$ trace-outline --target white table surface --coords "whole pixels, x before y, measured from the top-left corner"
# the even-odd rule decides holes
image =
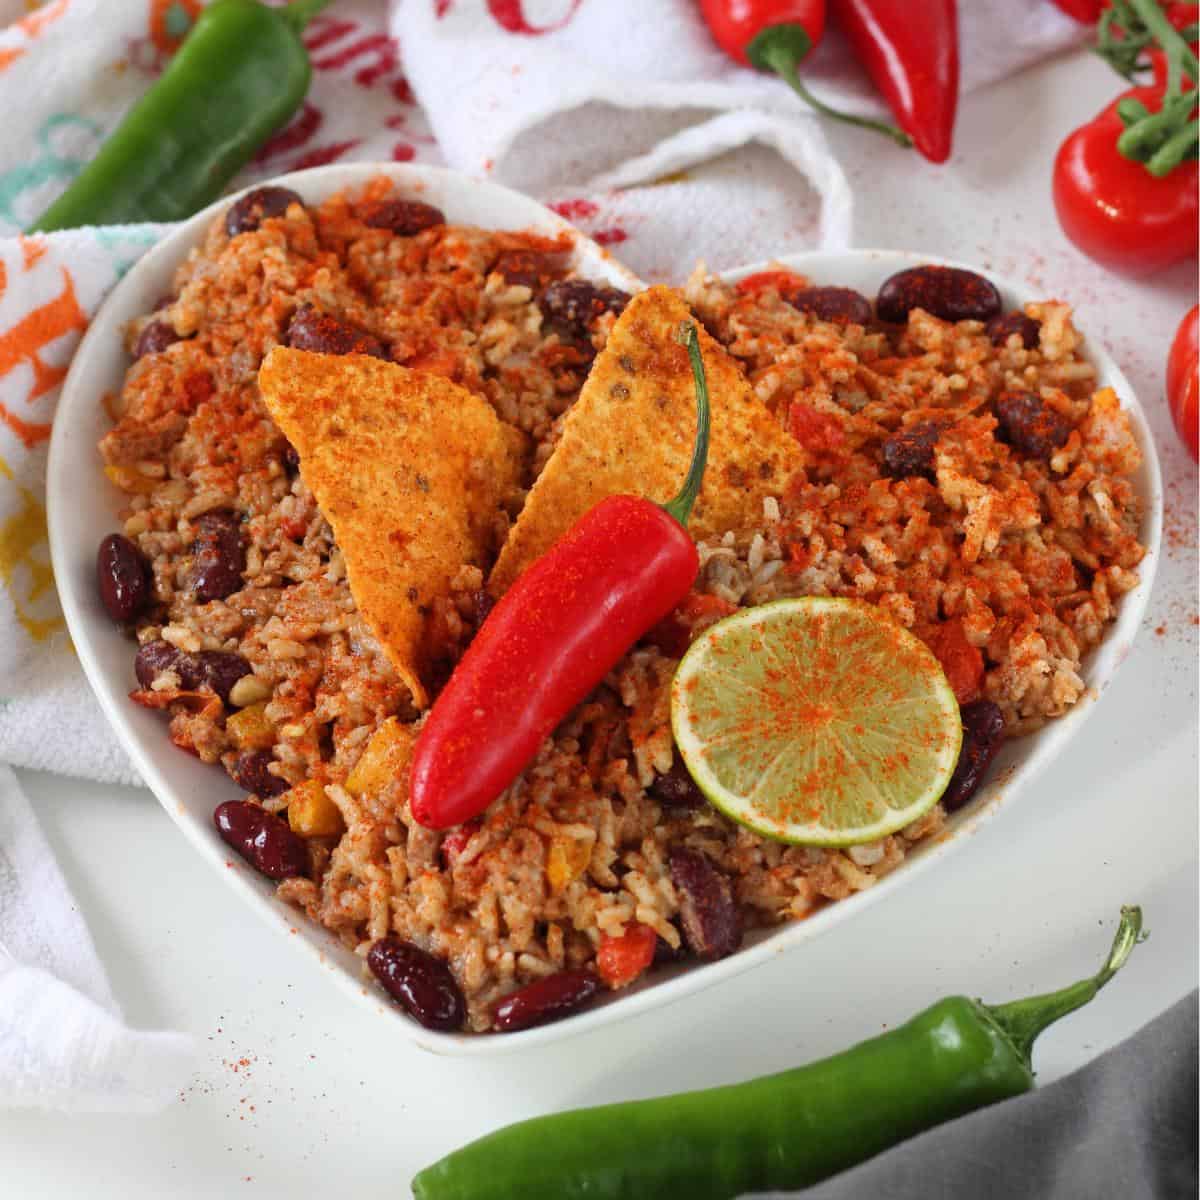
[[[198,858],[148,792],[25,773],[21,776],[99,946],[125,1013],[135,1026],[191,1030],[202,1042],[205,1067],[167,1111],[154,1117],[70,1117],[29,1112],[0,1114],[0,1195],[17,1198],[285,1197],[324,1194],[401,1198],[414,1171],[460,1143],[514,1119],[576,1105],[730,1082],[820,1057],[893,1025],[943,994],[962,991],[1001,1001],[1057,986],[1095,969],[1122,902],[1141,902],[1153,936],[1095,1003],[1043,1037],[1035,1057],[1042,1082],[1061,1076],[1134,1031],[1197,984],[1197,777],[1196,474],[1169,430],[1160,382],[1170,335],[1197,293],[1194,263],[1138,284],[1107,274],[1075,253],[1057,229],[1049,198],[1050,163],[1062,137],[1116,93],[1119,81],[1100,63],[1080,55],[1047,64],[963,103],[954,162],[940,170],[857,132],[831,132],[858,193],[858,244],[932,251],[982,264],[1076,302],[1081,324],[1110,345],[1152,416],[1167,478],[1170,538],[1145,628],[1081,737],[1018,805],[1002,812],[960,852],[831,935],[708,993],[555,1048],[488,1061],[437,1060],[377,1026],[252,915]]]

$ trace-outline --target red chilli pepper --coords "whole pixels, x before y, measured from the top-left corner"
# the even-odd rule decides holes
[[[696,328],[689,324],[683,334],[694,374],[697,397],[697,436],[691,464],[679,495],[664,507],[634,495],[610,496],[596,505],[521,575],[488,616],[435,703],[414,747],[410,796],[412,814],[424,826],[441,830],[465,822],[488,807],[528,764],[545,738],[602,680],[630,647],[686,598],[699,570],[698,551],[684,527],[703,480],[709,440],[709,398]]]
[[[910,135],[918,151],[931,162],[942,163],[950,156],[959,89],[958,13],[956,0],[869,0],[830,0],[833,14],[903,130]]]
[[[819,101],[805,86],[798,73],[799,65],[822,39],[825,26],[826,0],[700,0],[701,13],[717,44],[736,62],[776,74],[816,111],[838,120],[882,133],[906,147],[913,144],[906,134],[886,123],[841,112]]]

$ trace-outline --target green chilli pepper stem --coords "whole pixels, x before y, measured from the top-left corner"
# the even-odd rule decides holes
[[[1096,976],[1051,994],[990,1008],[963,995],[944,998],[890,1031],[829,1058],[744,1083],[652,1099],[563,1112],[502,1128],[448,1155],[416,1176],[411,1185],[417,1200],[626,1200],[632,1197],[685,1197],[689,1200],[728,1200],[747,1193],[809,1186],[947,1120],[1029,1091],[1035,1082],[1029,1056],[1035,1038],[1049,1024],[1093,998],[1127,959],[1141,932],[1141,910],[1126,907],[1107,961]]]
[[[1026,1063],[1030,1062],[1034,1041],[1047,1027],[1076,1009],[1088,1003],[1125,963],[1136,944],[1147,936],[1142,933],[1142,913],[1139,906],[1126,906],[1121,909],[1121,918],[1108,956],[1100,971],[1093,976],[1057,991],[996,1006],[984,1006],[989,1016],[1004,1031]]]
[[[139,100],[62,195],[34,223],[31,230],[44,232],[94,225],[183,220],[219,197],[239,170],[248,163],[270,135],[295,115],[308,89],[312,71],[301,33],[303,27],[329,0],[295,0],[285,7],[273,8],[256,0],[215,0],[201,14],[160,77]]]
[[[886,122],[843,112],[823,103],[805,86],[798,73],[799,65],[812,49],[812,41],[806,30],[797,23],[786,23],[766,28],[754,38],[746,48],[746,57],[756,67],[776,74],[811,107],[821,114],[848,124],[875,131],[888,137],[902,147],[911,148],[913,144],[911,137],[900,129]]]
[[[669,502],[661,506],[685,528],[692,509],[701,489],[707,461],[710,436],[710,404],[705,367],[702,358],[696,326],[688,321],[680,329],[676,339],[687,348],[693,374],[697,411],[697,432],[689,469],[679,493]]]

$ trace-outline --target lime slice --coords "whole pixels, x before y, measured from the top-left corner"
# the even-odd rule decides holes
[[[742,611],[710,627],[688,648],[672,683],[672,723],[676,743],[692,777],[711,803],[732,819],[769,838],[807,845],[844,846],[876,840],[913,822],[938,800],[955,768],[963,735],[958,704],[937,660],[925,646],[876,607],[854,600],[809,597],[776,601]]]

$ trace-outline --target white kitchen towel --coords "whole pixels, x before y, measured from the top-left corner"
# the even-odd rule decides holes
[[[441,162],[523,188],[547,200],[648,279],[681,280],[698,257],[719,269],[807,247],[852,241],[851,193],[820,123],[782,82],[732,64],[712,44],[690,0],[391,0],[335,0],[304,34],[314,68],[313,89],[299,114],[262,151],[237,184],[331,161],[370,160]],[[151,85],[202,6],[199,0],[45,0],[0,0],[0,97],[6,129],[0,143],[0,761],[125,783],[136,779],[89,694],[63,627],[48,562],[44,518],[45,454],[61,379],[83,329],[111,284],[162,231],[150,226],[93,230],[25,240],[16,236],[71,179],[138,95]],[[1085,36],[1047,0],[960,0],[964,88],[968,92]],[[831,31],[804,72],[822,96],[857,111],[882,111],[843,42]],[[913,154],[913,171],[954,170],[923,163]],[[879,137],[879,153],[905,153]]]
[[[828,126],[782,80],[733,63],[715,44],[692,0],[402,0],[393,17],[407,75],[449,164],[553,199],[587,197],[590,226],[620,242],[632,227],[655,229],[655,245],[624,246],[618,253],[636,270],[679,280],[699,254],[724,267],[811,246],[842,247],[852,235],[851,191],[824,137]],[[1048,0],[960,0],[961,82],[965,94],[1074,44],[1087,33]],[[801,71],[814,92],[827,102],[854,113],[888,116],[845,41],[833,27]],[[761,159],[741,158],[752,169],[755,198],[737,192],[734,172],[721,172],[718,191],[677,175],[750,143],[768,146],[795,172],[765,180]],[[814,215],[802,179],[820,200]],[[794,199],[790,206],[771,194],[778,189]],[[880,137],[880,152],[901,153]],[[855,130],[854,137],[879,138],[878,134]],[[669,186],[641,187],[666,177]]]
[[[176,1033],[131,1031],[124,1023],[89,934],[30,807],[9,768],[0,766],[0,1107],[36,1107],[75,1112],[150,1112],[165,1106],[178,1092],[198,1065],[197,1049],[192,1038]]]

